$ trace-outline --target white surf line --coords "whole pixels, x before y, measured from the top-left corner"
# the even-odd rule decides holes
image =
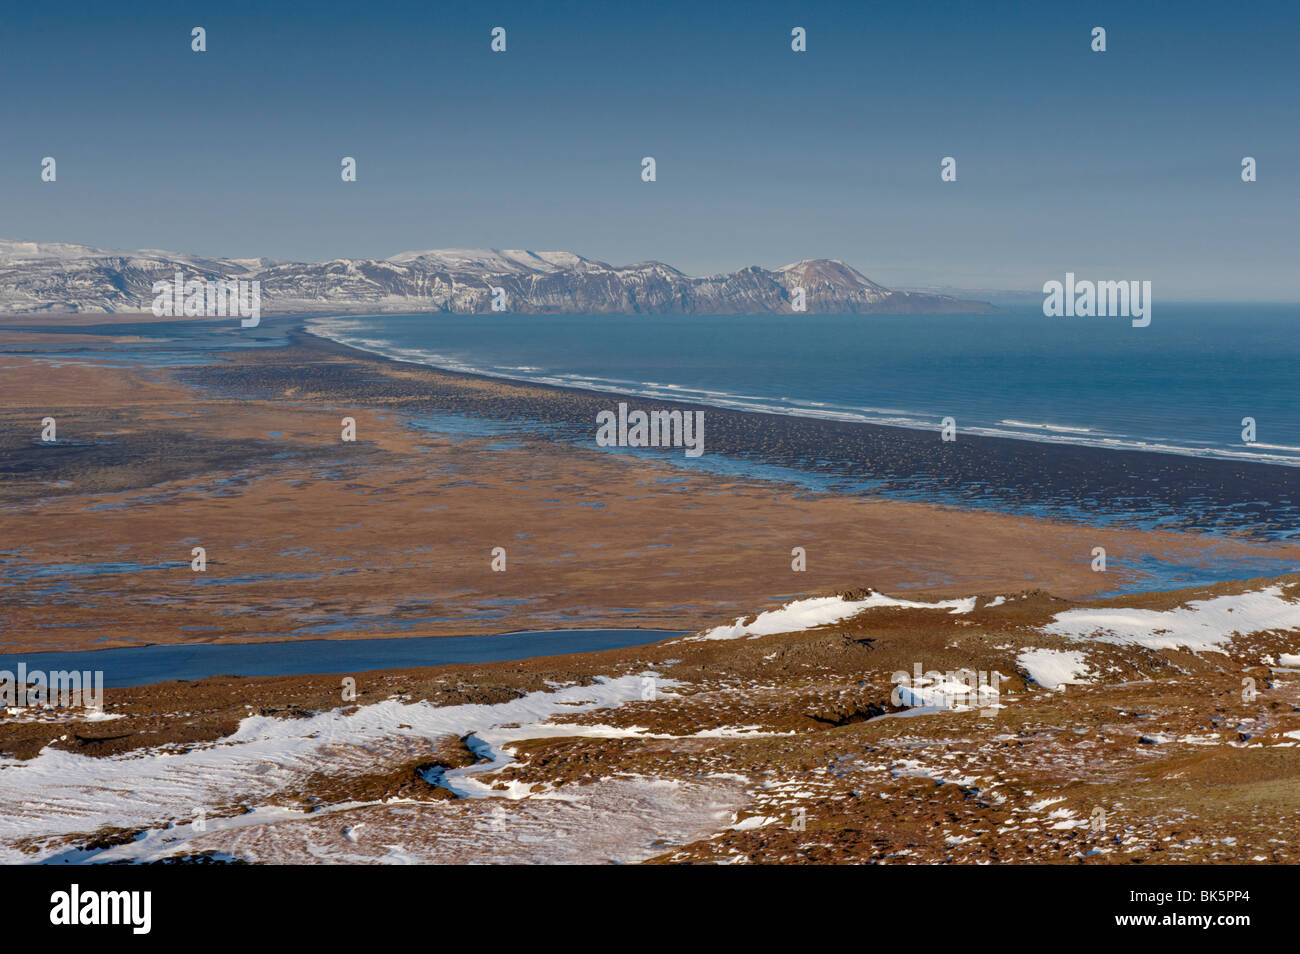
[[[220,741],[182,751],[172,747],[101,758],[47,748],[31,760],[0,759],[0,863],[23,863],[58,855],[57,847],[36,856],[17,851],[16,840],[88,833],[107,827],[127,829],[190,826],[199,810],[211,811],[236,801],[254,802],[284,789],[309,773],[374,765],[378,743],[475,735],[491,744],[529,737],[530,732],[564,734],[563,725],[540,725],[556,715],[584,713],[642,698],[642,674],[615,678],[597,677],[595,684],[534,693],[504,703],[435,706],[425,701],[406,703],[390,700],[364,706],[349,714],[334,710],[298,720],[253,715],[242,720],[236,732]],[[308,814],[268,806],[258,810],[264,819]],[[234,820],[206,819],[207,828],[257,822],[246,815]],[[660,690],[673,683],[659,678]],[[476,766],[483,773],[493,766]]]
[[[842,621],[869,609],[883,607],[926,609],[946,609],[951,614],[969,613],[976,608],[977,596],[929,603],[895,599],[873,591],[864,600],[851,601],[840,597],[817,597],[789,602],[779,609],[761,612],[749,623],[744,623],[745,617],[738,617],[733,624],[719,626],[685,638],[679,641],[723,640],[798,632],[818,626]]]
[[[627,396],[678,401],[724,409],[751,410],[767,414],[815,420],[829,420],[921,431],[934,428],[931,416],[921,412],[867,408],[852,409],[847,405],[771,396],[748,396],[669,383],[598,378],[574,372],[559,372],[538,376],[506,372],[521,369],[497,365],[480,368],[422,348],[400,347],[387,340],[346,336],[365,327],[362,323],[340,324],[341,316],[325,316],[303,326],[312,336],[383,358],[445,370],[525,383],[591,390]],[[1207,447],[1191,439],[1183,445],[1161,439],[1119,434],[1089,428],[1002,419],[997,423],[966,425],[966,434],[1039,443],[1168,454],[1186,457],[1264,462],[1288,466],[1300,466],[1299,447],[1258,443]],[[829,407],[847,408],[843,411],[825,410]]]

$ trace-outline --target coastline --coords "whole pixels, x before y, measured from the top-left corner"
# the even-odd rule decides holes
[[[512,384],[552,399],[539,406],[546,422],[566,426],[585,440],[595,431],[589,415],[617,400],[657,407],[704,411],[724,426],[720,443],[710,441],[718,455],[805,473],[825,487],[835,483],[842,489],[860,485],[895,498],[991,507],[1012,513],[1096,522],[1097,515],[1120,518],[1120,525],[1143,528],[1190,529],[1247,536],[1259,540],[1300,537],[1291,531],[1300,521],[1300,477],[1294,467],[1278,461],[1213,456],[1144,447],[1105,447],[1047,434],[993,435],[961,431],[951,444],[936,440],[937,428],[809,416],[799,411],[738,409],[687,398],[650,397],[614,387],[592,388],[439,366],[369,350],[312,333],[306,325],[336,313],[268,315],[260,327],[313,352],[433,371],[454,380]],[[79,343],[90,352],[98,334],[69,334],[62,329],[176,322],[147,315],[53,315],[34,325],[29,316],[0,316],[0,335],[34,344]],[[497,404],[502,419],[525,417],[517,409]],[[1139,524],[1125,517],[1136,511],[1152,514]],[[221,352],[209,341],[204,348],[210,356]],[[583,399],[582,413],[574,414],[574,399]],[[1255,503],[1243,520],[1238,511]]]
[[[500,356],[480,351],[475,358],[440,355],[441,342],[412,340],[410,329],[449,320],[453,335],[447,342],[454,349],[474,346],[474,339],[465,337],[464,315],[427,314],[311,315],[294,324],[309,335],[377,357],[449,371],[521,383],[625,395],[636,399],[677,401],[717,408],[890,428],[927,434],[937,431],[942,413],[931,403],[929,410],[919,410],[916,398],[897,393],[875,394],[870,403],[884,402],[887,407],[864,407],[841,392],[807,391],[808,379],[791,383],[791,389],[755,394],[745,381],[705,386],[698,377],[647,381],[648,369],[621,368],[631,379],[599,377],[590,361],[577,356],[571,365],[545,351],[545,340],[532,342],[541,345],[543,368],[508,347]],[[1139,436],[1109,427],[1124,427],[1116,421],[1058,424],[1036,420],[1036,409],[1013,403],[979,408],[983,418],[974,422],[961,414],[961,435],[1124,451],[1300,467],[1299,447],[1265,443],[1216,445],[1194,438]],[[891,333],[922,320],[908,315],[880,315],[865,324],[858,315],[816,316],[816,321],[833,319],[844,323],[844,332],[882,331],[882,348],[900,344]],[[700,321],[721,320],[714,330],[743,334],[749,321],[758,322],[759,332],[774,316],[698,315]],[[988,315],[946,315],[942,321],[954,331],[968,331],[990,322]],[[565,320],[595,319],[590,331],[598,333],[608,316],[572,315],[555,317],[561,339],[575,331]],[[660,364],[666,356],[659,351],[651,356],[656,380],[668,373]],[[668,335],[692,327],[665,317],[663,322]],[[989,330],[1027,316],[1019,312],[1002,316]],[[390,319],[412,319],[412,327],[386,325]],[[375,319],[378,339],[368,333],[366,317]],[[511,330],[531,329],[539,323],[531,318]],[[919,330],[922,337],[944,330],[932,326]],[[918,396],[925,391],[926,381],[914,381]],[[682,343],[683,349],[701,343],[690,339]],[[1098,395],[1085,391],[1081,396],[1087,402]],[[643,328],[652,332],[656,322],[652,319]],[[738,367],[745,368],[745,357],[737,358]],[[342,328],[333,326],[333,319],[342,320]],[[940,356],[952,361],[951,351]],[[509,362],[527,361],[522,367]]]
[[[1300,476],[1292,466],[1258,461],[1239,461],[1133,449],[1110,449],[1064,442],[964,434],[951,443],[940,442],[937,431],[881,424],[832,420],[766,411],[739,410],[690,401],[643,397],[619,390],[553,385],[444,368],[371,352],[313,334],[303,319],[294,319],[288,336],[297,344],[331,354],[435,371],[454,380],[511,383],[551,399],[530,409],[541,421],[566,427],[575,439],[593,437],[595,414],[622,400],[633,406],[705,412],[710,424],[709,445],[716,453],[808,473],[829,481],[853,482],[868,475],[874,492],[905,499],[990,507],[1008,512],[1070,520],[1113,514],[1116,526],[1153,529],[1124,515],[1137,511],[1160,515],[1160,529],[1224,532],[1254,540],[1300,538]],[[1252,529],[1243,529],[1227,517],[1250,504]],[[518,408],[497,406],[496,413],[520,416]],[[1202,512],[1179,517],[1199,507]]]

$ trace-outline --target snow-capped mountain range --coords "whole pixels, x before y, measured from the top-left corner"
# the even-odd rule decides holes
[[[493,287],[505,289],[508,311],[528,313],[791,313],[793,289],[803,287],[809,313],[889,313],[990,312],[993,305],[941,295],[889,290],[839,260],[807,260],[770,270],[755,265],[726,274],[695,278],[658,261],[616,266],[568,252],[484,249],[442,249],[404,252],[385,259],[339,259],[316,263],[283,262],[260,258],[221,259],[157,250],[118,250],[66,244],[0,240],[0,314],[149,312],[155,281],[171,281],[178,270],[188,280],[256,279],[260,282],[263,312],[284,314],[329,311],[485,313],[491,311]]]

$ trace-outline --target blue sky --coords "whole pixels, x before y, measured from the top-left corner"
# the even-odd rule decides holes
[[[1070,269],[1083,277],[1149,279],[1163,298],[1294,300],[1300,189],[1292,167],[1300,158],[1295,66],[1300,4],[1162,3],[426,3],[165,3],[28,5],[0,18],[0,68],[7,92],[0,110],[0,237],[305,260],[386,255],[413,248],[484,246],[568,250],[617,263],[659,258],[695,275],[815,257],[841,258],[887,285],[1033,289]],[[1242,184],[1239,165],[1246,154],[1258,160],[1259,182]],[[938,164],[945,155],[958,160],[958,182],[941,183]],[[791,27],[808,29],[808,53],[790,51]],[[207,28],[208,52],[190,52],[191,27]],[[340,181],[341,157],[357,157],[358,182]],[[57,158],[58,182],[40,182],[40,159]],[[507,28],[507,53],[488,49],[493,26]],[[1108,29],[1108,52],[1088,48],[1094,25]],[[657,158],[658,182],[641,182],[640,159]]]

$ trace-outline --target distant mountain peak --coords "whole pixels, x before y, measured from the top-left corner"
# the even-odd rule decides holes
[[[848,287],[854,286],[873,289],[887,294],[890,290],[868,278],[860,272],[838,259],[811,259],[798,262],[775,269],[776,273],[796,278],[806,289],[817,283]]]

